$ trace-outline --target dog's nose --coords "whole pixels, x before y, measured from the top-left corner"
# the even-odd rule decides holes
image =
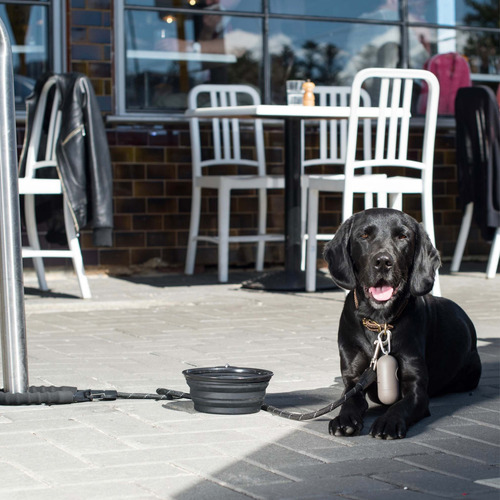
[[[393,265],[394,264],[393,259],[389,254],[385,252],[381,252],[374,256],[373,261],[373,265],[376,270],[382,271],[391,269]]]

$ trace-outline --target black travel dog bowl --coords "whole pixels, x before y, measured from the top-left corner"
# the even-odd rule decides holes
[[[235,367],[226,365],[217,367],[189,369],[182,371],[190,388],[190,396],[193,401],[195,410],[206,413],[221,414],[247,414],[259,412],[265,397],[265,391],[274,372],[260,369]]]

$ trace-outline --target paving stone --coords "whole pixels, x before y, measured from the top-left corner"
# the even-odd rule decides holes
[[[471,480],[477,480],[486,479],[500,475],[500,469],[496,466],[487,465],[476,461],[442,453],[435,454],[415,455],[400,458],[396,457],[395,459],[404,463],[412,465],[431,471]]]
[[[179,476],[187,476],[189,474],[170,464],[161,462],[151,463],[146,462],[141,464],[127,464],[108,467],[104,466],[96,466],[90,465],[84,470],[68,470],[64,471],[56,470],[49,471],[44,474],[44,479],[52,484],[66,485],[75,488],[80,488],[84,489],[91,484],[105,483],[111,480],[116,481],[133,482],[139,484],[145,484],[167,478],[175,478],[175,482]]]
[[[6,497],[17,490],[24,490],[33,491],[45,486],[45,485],[42,479],[38,480],[14,465],[3,461],[4,457],[0,461],[0,477],[2,477],[2,481],[0,481],[0,496]]]
[[[390,490],[378,491],[362,491],[364,492],[350,494],[348,498],[355,500],[425,500],[443,498],[441,495],[436,495],[427,493],[423,493],[411,490],[407,488],[399,488]]]
[[[314,455],[327,462],[335,463],[344,461],[361,460],[368,458],[394,458],[400,456],[410,455],[422,453],[422,445],[408,441],[383,441],[375,440],[371,437],[365,436],[363,441],[367,444],[344,448],[332,448],[314,449]]]
[[[377,474],[373,477],[378,479],[400,487],[408,487],[409,489],[419,491],[423,493],[440,495],[444,497],[455,498],[464,496],[468,496],[472,498],[478,493],[489,491],[487,486],[480,485],[471,481],[460,479],[455,477],[451,478],[448,476],[432,472],[420,470],[413,470],[413,471],[393,473],[389,473],[382,475]]]
[[[176,465],[185,470],[210,478],[214,481],[233,486],[237,488],[246,488],[257,485],[277,485],[281,483],[289,483],[294,481],[290,476],[275,470],[270,470],[264,466],[259,466],[253,463],[225,456],[227,457],[213,457],[209,459],[199,458],[175,460]]]
[[[452,437],[454,438],[441,439],[433,443],[431,442],[420,442],[421,446],[428,447],[435,450],[447,453],[468,459],[472,459],[485,464],[496,465],[500,464],[500,451],[496,443],[491,445],[460,437]]]
[[[86,462],[78,456],[78,449],[62,450],[52,444],[44,443],[33,445],[34,444],[6,447],[2,448],[2,460],[7,462],[36,477],[43,477],[43,473],[48,470],[57,470],[82,469],[86,467]]]
[[[129,464],[136,464],[165,462],[169,463],[191,457],[195,456],[202,457],[209,457],[209,460],[214,460],[219,457],[221,453],[205,445],[187,445],[181,446],[173,444],[172,446],[162,446],[146,449],[137,450],[115,451],[107,452],[82,454],[82,458],[95,466],[111,467]]]
[[[378,491],[383,494],[395,487],[389,484],[364,476],[361,475],[342,478],[329,476],[296,482],[292,482],[269,486],[252,486],[249,491],[267,499],[274,499],[278,498],[289,499],[313,499],[336,498],[337,494],[340,498],[347,498],[359,491]]]
[[[378,458],[350,460],[326,464],[319,464],[311,466],[291,467],[285,470],[299,480],[306,481],[319,480],[324,477],[338,477],[340,481],[344,477],[357,476],[361,474],[365,476],[372,476],[378,473],[383,474],[390,472],[416,470],[419,466],[413,466],[402,461],[399,462],[393,459],[387,459],[381,460]]]
[[[236,488],[231,486],[217,483],[205,478],[194,475],[188,476],[179,476],[172,480],[171,478],[145,482],[138,481],[145,486],[143,487],[155,495],[154,499],[171,499],[176,498],[184,500],[248,500],[249,496],[244,490],[240,491]]]
[[[499,495],[498,491],[494,490],[492,490],[488,492],[476,493],[475,496],[475,500],[498,500],[499,496]]]
[[[104,483],[88,484],[84,487],[70,489],[68,486],[58,487],[50,486],[52,487],[24,492],[9,492],[8,496],[9,500],[25,500],[29,499],[38,500],[45,500],[64,499],[79,500],[122,499],[148,500],[153,499],[157,500],[158,497],[149,493],[143,486],[128,482],[111,480]]]
[[[470,440],[474,440],[483,443],[499,446],[498,452],[500,453],[500,427],[494,427],[483,425],[475,425],[467,421],[467,427],[450,425],[440,429],[440,425],[435,426],[437,429],[448,434],[455,435],[461,437],[465,437]]]

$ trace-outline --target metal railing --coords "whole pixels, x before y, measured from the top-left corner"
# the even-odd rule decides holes
[[[4,392],[21,393],[28,391],[28,376],[22,260],[21,231],[19,199],[16,137],[13,72],[11,44],[4,24],[0,18],[0,319]]]

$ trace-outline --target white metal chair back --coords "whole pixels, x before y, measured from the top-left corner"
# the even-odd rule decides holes
[[[303,130],[302,136],[303,138],[302,149],[302,164],[304,171],[308,167],[316,165],[344,165],[346,157],[348,124],[346,120],[331,119],[333,120],[319,120],[319,156],[307,159],[305,157],[305,135]],[[345,107],[350,105],[351,86],[316,86],[314,90],[316,97],[316,105],[323,106],[341,106]],[[367,119],[363,121],[364,130],[363,133],[363,150],[364,158],[369,160],[371,152],[371,120]],[[365,107],[371,106],[370,95],[362,88],[360,92],[361,100],[361,105]],[[370,169],[365,173],[371,173]]]
[[[402,183],[402,189],[392,192],[388,184],[388,193],[394,195],[405,192],[422,192],[424,206],[432,209],[432,188],[434,149],[439,95],[439,83],[434,74],[424,70],[381,68],[371,68],[360,71],[354,78],[351,95],[351,113],[348,132],[346,164],[346,192],[352,192],[351,185],[356,169],[374,167],[402,167],[420,171],[420,191],[415,191],[415,180],[408,175],[407,181],[408,191]],[[358,160],[356,148],[359,126],[359,117],[366,115],[361,106],[361,94],[364,86],[368,80],[377,80],[379,84],[378,103],[371,108],[370,117],[375,120],[375,141],[373,158],[369,160]],[[424,117],[420,118],[424,124],[421,147],[421,156],[419,160],[413,158],[408,146],[414,85],[417,81],[425,81],[429,89],[428,101]],[[344,194],[343,220],[352,215],[352,196]],[[423,208],[423,220],[434,214]],[[434,242],[433,224],[428,224],[430,235]],[[404,181],[405,176],[397,176],[398,181]],[[401,208],[399,196],[396,208]]]
[[[256,271],[262,271],[264,264],[265,242],[283,241],[284,235],[267,232],[267,189],[284,189],[284,179],[282,175],[266,175],[266,169],[262,120],[258,119],[250,120],[245,128],[244,145],[241,133],[243,128],[242,123],[238,118],[215,118],[202,121],[210,123],[209,127],[200,127],[201,120],[195,117],[190,119],[191,146],[193,174],[190,224],[186,257],[185,274],[193,275],[198,241],[210,242],[218,245],[218,277],[220,282],[228,282],[229,254],[229,243],[256,243]],[[188,97],[189,110],[207,106],[216,107],[233,107],[237,105],[260,105],[260,97],[256,90],[246,85],[219,85],[203,84],[192,89]],[[255,234],[230,234],[230,215],[232,190],[257,190],[257,230]],[[200,225],[202,189],[217,190],[217,234],[200,234]],[[224,165],[252,167],[252,172],[223,174],[218,171],[205,175],[211,167],[219,167]],[[206,136],[209,132],[211,140],[210,147],[202,147],[202,134],[204,146],[208,141]],[[250,140],[250,131],[253,127],[254,142]],[[256,160],[249,156],[255,148]]]
[[[56,145],[58,140],[61,126],[61,93],[55,77],[51,77],[45,83],[37,100],[29,141],[25,141],[23,148],[26,155],[25,171],[23,176],[19,178],[19,194],[24,196],[26,230],[29,244],[22,247],[22,258],[32,258],[41,290],[48,290],[43,262],[43,258],[71,258],[83,298],[91,298],[91,292],[85,272],[81,250],[69,205],[64,194],[62,183],[58,175],[50,178],[42,177],[37,177],[36,172],[42,169],[57,169]],[[39,242],[35,201],[35,195],[63,195],[63,213],[65,230],[68,243],[68,249],[42,249]]]
[[[200,118],[191,118],[190,123],[193,171],[194,176],[201,176],[205,168],[215,165],[243,165],[257,168],[257,175],[266,175],[264,142],[262,121],[258,119],[253,120],[255,146],[257,159],[249,159],[242,156],[241,131],[241,121],[237,118],[215,118],[203,121],[211,121],[211,130],[213,153],[210,157],[206,158],[207,150],[205,149],[202,155],[201,140]],[[239,105],[257,105],[261,103],[259,94],[254,88],[247,85],[228,85],[202,84],[192,89],[188,97],[189,110],[204,106],[217,107],[229,107]]]
[[[352,216],[354,194],[365,194],[365,209],[370,207],[369,201],[374,192],[377,196],[377,207],[390,207],[402,210],[402,194],[420,194],[422,201],[422,214],[423,224],[433,244],[435,244],[432,201],[433,158],[439,94],[439,84],[437,78],[429,71],[385,68],[370,68],[361,71],[356,75],[352,84],[345,167],[345,175],[340,178],[331,177],[328,183],[320,176],[316,179],[312,176],[309,182],[308,234],[306,280],[306,291],[314,291],[316,286],[315,279],[317,250],[316,245],[318,210],[318,192],[323,191],[343,192],[342,221]],[[411,152],[409,148],[409,137],[414,85],[418,80],[427,82],[429,89],[427,108],[423,119],[423,128],[420,160],[413,159],[419,155],[412,149],[420,149],[413,144]],[[359,157],[358,144],[360,125],[367,117],[374,121],[375,133],[374,155],[369,159]],[[365,85],[369,88],[378,90],[378,102],[374,104],[374,95],[370,96],[373,104],[367,108],[361,105]],[[437,273],[433,293],[440,296],[439,279]],[[418,172],[418,176],[406,175],[405,167]],[[366,169],[378,168],[370,175]]]
[[[314,166],[331,166],[338,165],[344,167],[346,158],[347,145],[348,122],[344,119],[333,119],[329,120],[319,120],[319,155],[306,159],[305,154],[307,143],[306,122],[302,121],[301,127],[302,145],[302,194],[301,229],[304,236],[302,254],[302,267],[305,267],[305,240],[309,237],[306,233],[307,215],[307,202],[310,172]],[[316,96],[316,105],[333,107],[338,106],[346,107],[350,105],[351,86],[317,86],[313,89]],[[364,119],[362,123],[363,135],[363,158],[368,161],[371,157],[371,119]],[[370,95],[362,88],[360,92],[361,105],[368,108],[371,104]],[[373,205],[373,195],[369,193],[365,197],[367,209]],[[316,238],[324,240],[331,239],[332,234],[317,234]],[[331,182],[328,173],[324,179],[325,184]],[[363,173],[371,174],[371,166],[368,166]],[[317,178],[316,174],[311,174]]]
[[[55,78],[49,78],[42,89],[38,100],[32,127],[32,133],[27,148],[27,155],[25,177],[30,178],[35,177],[35,171],[40,168],[47,167],[54,167],[56,142],[58,138],[61,124],[61,113],[60,109],[61,97],[61,93],[57,86]],[[45,145],[42,144],[42,139],[47,112],[49,121],[46,128],[47,133]],[[47,108],[50,94],[52,99],[50,104],[50,108]]]

